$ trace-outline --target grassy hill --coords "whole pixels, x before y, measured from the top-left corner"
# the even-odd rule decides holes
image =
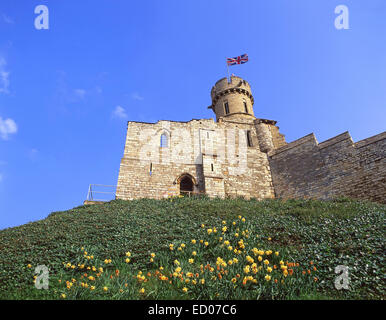
[[[0,299],[195,299],[312,299],[316,298],[351,299],[385,299],[385,218],[386,206],[369,202],[340,199],[332,201],[302,200],[266,200],[262,201],[237,199],[175,198],[162,200],[145,199],[132,201],[115,200],[101,205],[82,206],[66,211],[52,213],[45,219],[0,231]],[[37,290],[34,285],[34,268],[38,265],[45,265],[50,268],[49,290]],[[335,269],[339,265],[349,266],[349,290],[334,289]]]

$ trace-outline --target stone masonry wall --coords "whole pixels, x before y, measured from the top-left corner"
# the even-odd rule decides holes
[[[330,198],[338,196],[346,196],[376,201],[386,203],[386,160],[385,156],[386,144],[386,132],[377,135],[353,144],[350,133],[346,132],[321,143],[317,142],[313,133],[270,152],[269,159],[276,197],[285,198],[301,198],[305,197],[320,198]]]
[[[195,182],[194,192],[207,193],[210,197],[243,196],[247,198],[254,197],[260,199],[274,197],[274,193],[267,155],[259,150],[259,144],[253,119],[242,119],[237,122],[228,120],[216,122],[211,119],[200,119],[187,122],[161,121],[154,124],[150,123],[128,122],[127,135],[125,146],[124,155],[121,161],[116,197],[122,199],[149,198],[160,198],[179,194],[179,177],[185,174],[189,174]],[[169,148],[160,148],[160,137],[164,132],[168,137]],[[252,147],[247,146],[246,133],[249,129],[252,140]]]

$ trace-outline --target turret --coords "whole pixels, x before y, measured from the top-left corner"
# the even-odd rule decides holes
[[[242,118],[255,119],[253,108],[254,100],[249,83],[241,78],[232,75],[229,82],[227,78],[223,78],[216,82],[211,91],[212,105],[208,107],[216,114],[216,122],[221,118],[238,119]]]

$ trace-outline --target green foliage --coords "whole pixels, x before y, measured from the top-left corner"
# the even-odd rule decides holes
[[[258,298],[301,299],[323,298],[354,299],[381,299],[385,297],[384,257],[385,247],[385,206],[365,201],[356,201],[342,198],[331,201],[305,200],[275,200],[212,199],[202,198],[183,198],[159,200],[145,199],[130,201],[115,200],[101,205],[82,206],[63,212],[54,212],[43,220],[0,231],[0,299],[57,299],[63,290],[63,281],[60,285],[58,279],[80,281],[80,273],[63,268],[63,262],[77,264],[85,263],[79,248],[83,247],[94,256],[93,265],[104,266],[103,259],[112,258],[112,263],[101,276],[101,281],[111,288],[121,288],[124,294],[118,290],[102,292],[99,286],[94,292],[94,298],[121,299],[155,298],[160,299],[182,299],[194,296],[181,294],[180,287],[151,279],[146,283],[146,295],[139,294],[138,279],[126,276],[126,282],[117,278],[110,279],[109,272],[119,268],[121,274],[137,275],[138,270],[154,272],[161,264],[170,273],[173,257],[168,244],[190,243],[191,239],[203,238],[201,224],[220,227],[222,220],[235,221],[239,215],[246,217],[250,233],[259,236],[258,241],[250,244],[282,253],[287,261],[296,261],[303,267],[312,260],[318,268],[318,281],[306,286],[301,291],[299,284],[273,294],[266,294],[268,290],[257,287],[248,291],[233,292],[237,297],[252,299]],[[43,264],[50,268],[50,290],[36,290],[33,284],[33,268]],[[337,291],[334,287],[335,268],[338,264],[349,266],[350,289]],[[215,264],[218,256],[225,257],[223,249],[220,245],[199,252],[197,262]],[[79,291],[73,298],[88,299],[93,297]],[[222,298],[230,298],[226,292],[232,292],[229,282],[227,290],[220,291]],[[148,262],[151,251],[156,253],[156,264]],[[131,251],[130,264],[124,263],[126,251]],[[194,297],[208,299],[215,298],[209,290],[206,295]],[[292,279],[302,279],[300,275]],[[265,282],[260,278],[260,284]]]

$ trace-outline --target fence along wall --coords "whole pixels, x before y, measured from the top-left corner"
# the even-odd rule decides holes
[[[374,136],[354,143],[349,133],[347,132],[320,143],[317,142],[313,133],[270,152],[269,159],[275,192],[275,196],[279,198],[330,198],[338,196],[346,196],[386,203],[386,161],[385,157],[386,143],[386,132]]]

